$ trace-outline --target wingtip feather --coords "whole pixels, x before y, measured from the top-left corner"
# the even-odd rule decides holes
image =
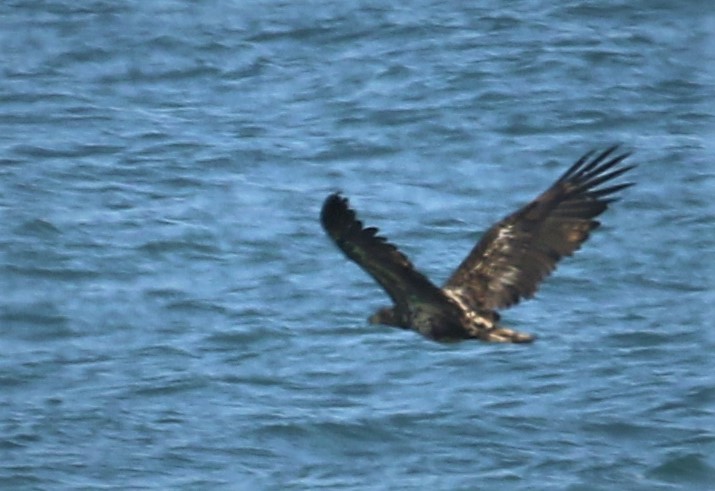
[[[357,221],[354,212],[349,206],[349,202],[347,198],[342,196],[339,192],[334,192],[327,197],[323,204],[320,215],[321,224],[328,234],[334,237],[338,236],[343,228],[350,227],[351,223]]]

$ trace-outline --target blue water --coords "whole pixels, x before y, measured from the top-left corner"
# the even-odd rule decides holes
[[[715,490],[714,257],[715,247],[715,7],[700,1],[482,1],[347,2],[255,0],[229,2],[21,0],[0,3],[0,489],[164,489]],[[327,193],[342,189],[367,223],[378,226],[438,283],[445,280],[486,227],[540,192],[583,152],[616,142],[633,151],[633,186],[603,217],[604,225],[575,257],[566,259],[533,300],[503,313],[507,325],[539,335],[534,345],[438,344],[407,331],[366,324],[366,317],[388,298],[326,239],[316,217]]]

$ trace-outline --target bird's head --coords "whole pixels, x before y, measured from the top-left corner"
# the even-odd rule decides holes
[[[402,321],[398,317],[394,309],[390,307],[385,307],[378,310],[372,315],[367,320],[372,324],[378,324],[394,326],[401,327],[406,327]]]

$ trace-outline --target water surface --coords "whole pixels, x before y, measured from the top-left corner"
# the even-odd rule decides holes
[[[715,10],[699,2],[471,2],[418,0],[388,7],[382,2],[73,2],[5,1],[0,8],[0,337],[0,488],[9,489],[418,489],[709,490],[715,482],[713,286],[715,149]],[[504,313],[506,323],[540,337],[534,345],[437,344],[410,332],[368,325],[365,317],[388,301],[378,287],[327,240],[316,219],[324,196],[338,188],[348,195],[366,223],[378,226],[438,283],[444,281],[488,226],[540,192],[583,152],[616,142],[633,151],[635,185],[603,217],[604,225],[575,257],[565,260],[533,300]]]

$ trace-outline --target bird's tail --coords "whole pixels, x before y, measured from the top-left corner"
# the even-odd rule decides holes
[[[531,343],[535,338],[535,336],[530,334],[516,331],[508,328],[500,327],[496,327],[485,331],[484,336],[480,339],[490,342],[521,343]]]
[[[498,317],[494,311],[491,316],[486,316],[482,312],[469,327],[468,330],[470,337],[489,342],[518,343],[530,343],[536,338],[533,335],[516,331],[509,328],[504,327],[498,323]]]

